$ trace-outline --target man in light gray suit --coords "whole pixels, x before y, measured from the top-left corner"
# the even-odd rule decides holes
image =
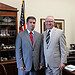
[[[53,16],[48,16],[45,21],[45,24],[47,29],[44,33],[44,52],[45,60],[45,64],[47,68],[46,71],[46,75],[59,75],[60,74],[60,70],[62,70],[65,66],[65,65],[67,62],[67,58],[66,45],[65,36],[63,32],[63,30],[58,29],[54,27],[54,22],[55,24]]]
[[[16,55],[17,65],[18,71],[18,75],[37,75],[37,70],[42,68],[43,64],[44,66],[43,61],[43,51],[42,42],[42,38],[41,34],[35,31],[34,31],[36,20],[36,18],[32,16],[29,16],[27,19],[27,24],[26,22],[27,26],[27,29],[26,30],[21,32],[17,35],[16,42]]]

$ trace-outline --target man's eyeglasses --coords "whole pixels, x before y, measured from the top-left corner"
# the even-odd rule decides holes
[[[52,21],[45,21],[46,23],[50,22],[54,22]]]

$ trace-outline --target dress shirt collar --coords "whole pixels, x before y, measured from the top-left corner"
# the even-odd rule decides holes
[[[27,28],[28,34],[30,34],[30,32]],[[34,34],[34,31],[32,31],[32,34]]]
[[[51,29],[50,30],[50,32],[52,32],[54,28],[54,27]],[[47,29],[47,34],[49,30],[49,29]]]

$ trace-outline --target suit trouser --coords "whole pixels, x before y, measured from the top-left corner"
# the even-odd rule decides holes
[[[32,69],[30,71],[22,70],[18,69],[18,75],[37,75],[37,71],[34,70],[34,67],[32,62]]]
[[[18,75],[37,75],[37,72],[35,71],[27,71],[18,69]]]
[[[33,69],[32,69],[29,71],[22,70],[18,69],[18,75],[37,75],[37,71],[36,71]]]
[[[52,68],[48,66],[46,70],[46,75],[60,75],[60,69],[58,67],[54,67]]]

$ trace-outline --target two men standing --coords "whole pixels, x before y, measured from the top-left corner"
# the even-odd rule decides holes
[[[41,34],[35,31],[34,32],[35,24],[36,20],[35,17],[31,16],[27,18],[27,29],[25,31],[21,32],[17,35],[16,44],[16,55],[17,65],[18,71],[18,75],[37,75],[37,70],[42,68],[44,65],[44,56],[45,58],[45,64],[47,68],[46,71],[46,75],[59,75],[60,71],[61,68],[62,70],[65,66],[65,63],[67,63],[66,59],[67,60],[66,48],[65,35],[63,34],[63,30],[58,29],[54,27],[54,18],[52,16],[48,16],[45,21],[45,26],[46,24],[47,29],[44,33],[43,36],[45,37],[42,39],[42,38]],[[44,50],[43,47],[43,43],[44,45]],[[44,40],[45,41],[41,41],[43,40]]]

